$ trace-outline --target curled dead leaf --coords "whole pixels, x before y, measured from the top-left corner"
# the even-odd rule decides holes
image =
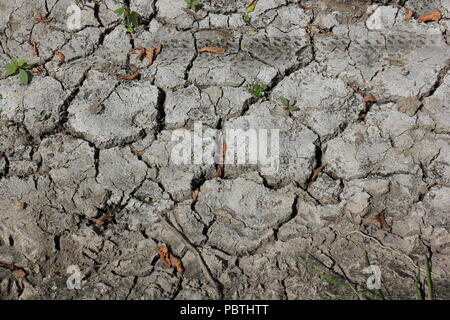
[[[299,4],[299,7],[306,11],[308,10],[312,10],[312,8],[308,6],[301,4]]]
[[[43,73],[43,70],[39,67],[34,67],[30,70],[32,73],[41,74]]]
[[[217,47],[204,47],[202,48],[197,50],[197,51],[199,54],[207,52],[210,53],[224,53],[225,51],[225,49]]]
[[[375,218],[371,219],[364,219],[363,222],[375,225],[378,229],[384,229],[382,228],[390,229],[390,225],[386,222],[385,217],[384,211],[382,211],[375,216]]]
[[[309,182],[307,186],[308,189],[317,179],[319,175],[323,170],[326,167],[323,165],[314,170],[312,174]]]
[[[160,259],[166,267],[174,267],[177,271],[177,275],[181,278],[183,278],[184,269],[181,261],[182,260],[170,253],[170,251],[168,247],[161,247],[157,249],[157,253],[159,254]]]
[[[25,277],[26,275],[26,274],[25,270],[13,264],[6,263],[0,262],[0,267],[11,271],[12,274],[18,277]]]
[[[368,95],[363,97],[363,102],[366,104],[372,102],[372,103],[376,102],[376,98],[372,95]]]
[[[155,56],[159,54],[160,54],[160,53],[162,49],[162,45],[163,44],[159,43],[154,50],[155,50],[154,52]]]
[[[413,11],[408,9],[406,9],[407,11],[405,17],[405,21],[410,21],[412,19],[413,15]]]
[[[148,49],[150,50],[146,50],[146,54],[148,62],[148,65],[152,65],[154,60],[154,50],[152,49]]]
[[[192,193],[192,198],[194,201],[198,199],[199,191],[199,189],[195,189],[197,190],[193,190]]]
[[[22,278],[26,276],[26,272],[22,269],[18,268],[19,269],[14,269],[16,270],[12,271],[12,274],[16,276],[17,277],[18,277]]]
[[[56,57],[58,57],[58,58],[60,62],[60,63],[64,63],[65,62],[65,58],[64,54],[63,54],[59,51],[58,50],[54,50],[53,52]]]
[[[112,217],[105,217],[105,216],[101,218],[95,220],[95,223],[98,227],[106,224],[113,221]]]
[[[360,112],[359,116],[359,120],[364,121],[367,116],[367,114],[369,110],[371,104],[376,102],[376,98],[372,95],[367,95],[363,97],[363,107]]]
[[[150,49],[146,50],[146,55],[148,60],[148,64],[149,66],[152,65],[157,55],[159,55],[162,49],[162,44],[159,43],[154,49]]]
[[[136,71],[136,72],[133,73],[129,75],[117,75],[117,78],[123,80],[132,80],[136,79],[139,74],[140,73]]]
[[[178,277],[182,279],[184,271],[182,263],[180,259],[172,255],[170,255],[170,262],[172,266],[176,268]]]
[[[143,47],[137,47],[129,50],[128,55],[130,55],[134,53],[135,51],[139,51],[139,53],[136,57],[136,60],[140,60],[140,61],[144,59],[146,52],[145,48]]]
[[[42,12],[38,12],[37,15],[38,16],[34,19],[38,22],[41,23],[47,23],[52,21],[51,17],[50,19],[48,19],[44,18],[41,13]]]
[[[165,265],[169,267],[171,266],[170,256],[169,249],[166,247],[159,247],[157,251],[159,255],[160,259],[163,263]]]
[[[435,10],[431,12],[423,15],[418,18],[417,21],[420,22],[432,22],[432,21],[436,22],[441,20],[442,16],[442,15],[441,11],[437,10]]]

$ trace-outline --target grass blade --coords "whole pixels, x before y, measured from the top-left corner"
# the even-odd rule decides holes
[[[428,296],[430,300],[433,300],[433,286],[431,274],[431,268],[429,259],[427,257],[426,262],[426,284],[428,288]]]

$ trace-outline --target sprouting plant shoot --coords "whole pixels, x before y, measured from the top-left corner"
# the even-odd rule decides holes
[[[291,98],[289,101],[288,99],[284,97],[280,97],[280,101],[285,108],[287,110],[290,112],[294,111],[298,111],[300,110],[296,105],[296,100],[295,98]]]
[[[200,0],[183,0],[186,2],[187,6],[187,8],[193,11],[197,11],[202,3]]]
[[[131,11],[129,7],[124,3],[119,1],[120,0],[114,0],[112,1],[116,4],[122,4],[122,6],[113,11],[118,16],[120,16],[124,18],[121,20],[121,24],[125,25],[127,29],[127,32],[132,33],[133,33],[135,28],[139,27],[139,15],[136,11]]]
[[[256,7],[258,0],[253,0],[250,4],[246,6],[245,10],[245,14],[243,15],[243,19],[246,23],[250,23],[251,19],[251,16],[248,14],[254,11]]]
[[[27,70],[31,68],[30,67],[26,61],[27,60],[17,60],[16,58],[12,58],[10,62],[4,66],[5,71],[4,75],[9,76],[18,74],[19,79],[22,84],[27,85],[29,82],[29,74]]]
[[[425,277],[423,281],[422,282],[421,275],[420,267],[418,264],[417,269],[417,273],[415,281],[416,289],[416,300],[426,300],[426,296],[425,287],[427,288],[428,297],[429,301],[434,299],[434,291],[432,278],[431,271],[431,267],[430,260],[427,256],[425,262],[426,266],[425,273]]]
[[[247,88],[247,93],[248,92],[254,96],[256,97],[260,97],[264,95],[265,90],[268,88],[267,85],[263,85],[255,84]]]
[[[86,5],[86,2],[88,1],[84,0],[74,0],[75,3],[82,11]]]
[[[36,121],[41,122],[47,120],[49,116],[48,115],[45,110],[44,112],[44,110],[39,113],[35,115],[35,117]]]

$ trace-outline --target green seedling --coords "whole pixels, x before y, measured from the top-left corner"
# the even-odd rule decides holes
[[[261,85],[255,84],[250,87],[246,89],[249,93],[256,97],[260,97],[263,96],[265,91],[268,87],[267,85]]]
[[[19,79],[22,84],[27,85],[29,82],[29,74],[27,70],[31,68],[30,67],[26,61],[27,60],[17,60],[16,58],[12,58],[10,62],[4,66],[5,71],[4,75],[9,76],[18,74]]]
[[[422,282],[421,276],[421,272],[419,264],[417,268],[417,273],[415,282],[416,288],[416,299],[419,300],[426,300],[425,286],[428,290],[427,289],[428,298],[429,300],[433,300],[434,296],[434,292],[431,270],[430,260],[426,257],[425,273],[425,277],[423,281]]]
[[[253,0],[249,5],[245,7],[245,12],[246,12],[243,16],[243,18],[244,22],[249,23],[251,22],[251,16],[248,14],[254,11],[256,7],[257,2],[258,2],[257,0]]]
[[[296,100],[295,98],[291,98],[289,101],[288,99],[284,97],[280,97],[280,101],[285,108],[285,109],[289,111],[290,112],[297,111],[301,110],[296,106]]]
[[[75,3],[82,11],[86,5],[86,2],[88,1],[84,0],[74,0]]]
[[[299,259],[291,256],[297,263],[301,265],[309,272],[317,276],[322,280],[333,286],[346,288],[352,291],[336,297],[333,299],[338,300],[353,296],[357,296],[359,297],[364,296],[370,299],[374,299],[378,298],[366,291],[359,291],[354,288],[348,283],[335,279],[320,271],[310,265]]]
[[[116,4],[122,4],[122,6],[113,11],[118,16],[123,17],[120,23],[126,26],[128,34],[129,33],[133,33],[135,29],[139,26],[139,15],[136,11],[131,11],[129,7],[124,3],[119,1],[120,0],[114,0],[112,1]]]
[[[183,0],[186,2],[187,6],[187,8],[193,11],[197,11],[202,3],[200,0]]]
[[[35,119],[40,122],[44,121],[48,119],[48,114],[44,110],[39,113],[35,115]]]

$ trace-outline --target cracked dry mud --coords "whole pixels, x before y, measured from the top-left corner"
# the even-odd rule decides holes
[[[0,1],[0,65],[16,56],[42,68],[43,74],[33,76],[29,86],[21,85],[16,77],[0,76],[0,262],[24,269],[26,276],[18,276],[0,265],[0,299],[329,299],[345,292],[310,273],[293,258],[299,258],[330,276],[343,280],[358,289],[366,287],[365,251],[372,262],[381,268],[383,288],[392,299],[414,299],[416,266],[430,256],[436,297],[450,299],[450,134],[450,0],[408,0],[404,7],[392,5],[372,7],[365,0],[302,1],[313,9],[302,9],[295,0],[260,0],[247,25],[241,16],[248,1],[207,0],[197,13],[186,11],[184,0],[130,0],[130,7],[141,15],[141,24],[131,36],[113,12],[118,6],[109,0],[89,3],[82,13],[81,28],[70,32],[65,25],[72,0]],[[222,178],[212,179],[216,170],[214,164],[176,166],[170,162],[173,132],[178,129],[192,130],[196,121],[205,128],[224,130],[228,128],[280,129],[280,171],[276,174],[266,174],[260,166],[226,165]],[[156,249],[167,245],[182,262],[185,270],[183,279],[160,261]],[[154,48],[160,42],[164,48],[150,67],[127,54],[134,47]],[[78,265],[83,276],[81,290],[69,290],[66,285],[68,266]],[[439,22],[418,23],[417,16],[438,9],[444,14]],[[267,96],[255,99],[245,88],[256,83],[268,85]],[[366,221],[382,211],[392,229],[379,229]],[[280,107],[279,97],[296,98],[298,111],[287,112]],[[134,66],[140,68],[140,77],[132,81],[118,80],[116,74],[132,74]],[[207,53],[197,54],[197,49],[210,45],[226,49],[224,54]],[[372,95],[376,100],[361,118],[364,97]],[[53,20],[48,23],[35,22],[37,12]],[[63,64],[51,51],[58,50],[66,56]],[[311,181],[312,171],[324,166],[315,181]],[[416,18],[406,21],[407,8],[413,11]],[[203,135],[205,143],[214,143],[214,136]],[[33,42],[38,43],[39,56],[33,55]],[[112,218],[102,225],[95,222],[103,217]],[[46,118],[38,122],[36,115],[44,112]],[[198,189],[198,197],[191,196]]]

